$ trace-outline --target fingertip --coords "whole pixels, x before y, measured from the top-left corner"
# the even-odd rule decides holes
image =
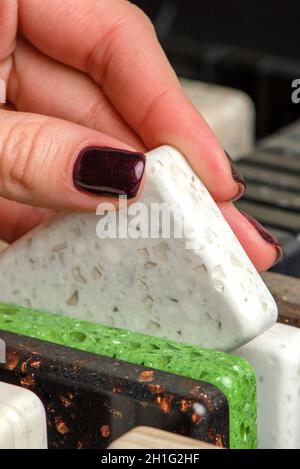
[[[258,271],[261,272],[268,270],[272,266],[279,260],[283,252],[280,242],[254,219],[247,214],[241,212],[231,203],[220,203],[219,207],[224,217],[229,224],[232,230],[240,242],[248,256]]]
[[[195,172],[205,185],[214,199],[219,202],[237,200],[242,196],[245,190],[245,182],[239,170],[224,149],[205,120],[184,94],[182,90],[178,88],[161,95],[144,119],[139,131],[147,147],[154,148],[164,144],[170,144],[182,152]]]

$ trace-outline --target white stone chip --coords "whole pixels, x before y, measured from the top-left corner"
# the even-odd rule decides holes
[[[67,315],[200,346],[225,350],[231,350],[247,342],[273,325],[277,317],[277,307],[271,295],[203,184],[191,169],[184,157],[172,147],[164,146],[147,154],[146,174],[144,187],[138,201],[145,203],[148,209],[153,202],[171,204],[177,207],[178,214],[184,215],[187,232],[195,238],[145,239],[99,239],[96,235],[96,228],[101,216],[93,214],[72,214],[64,215],[39,227],[5,250],[0,256],[0,301],[13,303],[47,311]],[[178,170],[173,172],[174,165]]]
[[[47,449],[47,440],[46,417],[43,405],[39,398],[32,392],[26,389],[2,382],[0,382],[0,449]]]
[[[300,329],[290,326],[277,323],[267,332],[235,351],[234,354],[243,357],[250,362],[256,374],[257,384],[258,410],[258,426],[259,448],[264,449],[300,449]]]

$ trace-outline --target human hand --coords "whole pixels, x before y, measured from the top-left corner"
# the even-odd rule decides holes
[[[82,169],[74,175],[74,166],[81,152],[88,147],[108,147],[140,152],[167,143],[176,147],[183,152],[214,198],[254,264],[260,270],[266,269],[275,261],[281,248],[273,239],[259,230],[233,206],[232,201],[243,193],[243,184],[208,125],[186,97],[156,38],[152,24],[138,8],[124,0],[5,0],[0,1],[0,76],[6,83],[7,97],[14,110],[0,109],[0,215],[0,237],[12,241],[45,219],[53,210],[94,211],[103,198],[100,188],[89,193],[95,175],[101,179],[105,170],[111,173],[102,163],[100,151],[92,175]],[[111,181],[111,187],[125,184],[129,195],[135,196],[142,178],[132,181],[132,167],[122,160],[122,170],[117,171],[119,180]],[[136,154],[130,162],[141,164],[142,156]]]

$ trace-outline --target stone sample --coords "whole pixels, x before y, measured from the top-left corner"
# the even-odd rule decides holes
[[[256,448],[256,388],[254,372],[248,363],[241,358],[216,351],[164,340],[124,330],[109,327],[68,317],[2,304],[0,308],[0,338],[5,337],[8,343],[7,336],[4,331],[8,331],[23,335],[15,339],[17,344],[26,344],[26,336],[67,346],[120,360],[125,360],[130,363],[163,371],[195,380],[203,381],[218,388],[226,397],[229,404],[230,432],[229,446],[233,448]],[[78,373],[81,365],[80,353],[75,360],[71,355],[72,373]],[[201,386],[198,391],[194,389],[192,396],[202,398]],[[151,373],[146,373],[143,377],[143,381],[151,383]],[[66,363],[67,359],[63,352],[61,356],[61,363]],[[122,373],[120,366],[116,372],[116,376]],[[206,404],[210,405],[211,399],[209,395]],[[54,361],[58,352],[51,355]],[[55,367],[51,367],[51,373],[55,373]],[[34,346],[32,350],[29,344],[29,350],[37,351]],[[95,369],[95,377],[99,376]],[[76,380],[84,383],[84,379]],[[201,433],[201,440],[205,439]],[[83,359],[83,365],[87,362]],[[212,411],[216,404],[211,407]],[[217,443],[217,435],[215,441]]]
[[[256,374],[258,407],[258,434],[259,448],[266,449],[300,449],[300,330],[294,327],[277,323],[267,332],[235,351],[235,354],[244,358],[252,365]]]
[[[203,83],[198,81],[181,78],[180,81],[185,93],[206,120],[224,147],[234,160],[251,151],[254,145],[255,127],[255,110],[253,102],[247,94],[239,90],[211,84]]]
[[[62,314],[191,344],[223,350],[230,350],[247,342],[273,325],[277,317],[277,310],[275,302],[227,223],[203,184],[194,173],[183,156],[172,147],[164,146],[147,154],[146,181],[137,205],[131,206],[129,215],[126,221],[126,210],[101,215],[91,214],[73,214],[63,215],[37,228],[9,247],[0,256],[0,301]],[[165,211],[164,222],[151,210],[158,205],[170,215],[170,224]],[[107,238],[102,228],[108,223],[112,230]],[[124,217],[129,229],[124,232]],[[110,238],[116,233],[122,235],[115,239]],[[136,223],[139,210],[142,215]],[[116,220],[117,232],[113,227]],[[127,231],[131,236],[126,238]]]
[[[47,449],[47,435],[45,411],[41,402],[37,396],[30,391],[4,382],[0,382],[0,449]]]
[[[47,412],[49,448],[70,449],[74,448],[94,449],[107,448],[109,444],[136,426],[145,425],[178,433],[202,442],[205,441],[221,447],[229,447],[229,407],[225,395],[215,386],[199,381],[133,364],[113,358],[106,357],[43,341],[17,335],[8,332],[0,331],[7,344],[7,362],[5,367],[0,368],[0,379],[30,389],[37,394],[43,403]],[[77,342],[85,333],[73,330],[70,334]]]
[[[217,447],[208,443],[199,441],[181,436],[168,432],[150,427],[144,427],[140,426],[134,428],[111,443],[108,449],[183,449],[216,449]]]

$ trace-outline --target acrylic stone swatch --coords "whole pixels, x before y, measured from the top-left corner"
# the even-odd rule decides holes
[[[47,449],[47,443],[46,420],[44,407],[38,397],[31,391],[6,383],[0,382],[0,449]]]
[[[229,419],[230,439],[229,444],[231,448],[255,448],[257,443],[256,414],[256,386],[254,373],[250,365],[241,358],[213,350],[205,349],[164,340],[144,335],[63,316],[7,305],[0,304],[0,337],[3,331],[8,331],[102,355],[167,372],[205,382],[215,386],[224,393],[229,405]]]
[[[0,380],[30,389],[40,398],[46,410],[48,431],[48,441],[49,449],[105,449],[112,442],[135,426],[148,426],[166,430],[195,439],[199,443],[203,441],[219,447],[229,448],[229,404],[223,392],[217,387],[200,380],[196,380],[138,365],[114,358],[88,352],[9,332],[0,330],[0,336],[5,340],[7,347],[7,363],[0,367]],[[85,333],[71,329],[69,338],[77,344],[85,337]],[[6,310],[6,318],[12,317],[12,308]],[[47,320],[38,322],[43,330],[47,324]],[[29,322],[33,318],[29,314]]]
[[[108,215],[84,214],[69,214],[49,222],[30,233],[0,254],[0,301],[62,314],[192,344],[224,350],[234,349],[271,327],[277,318],[277,310],[275,302],[203,184],[195,175],[185,159],[176,149],[164,146],[147,154],[146,175],[145,184],[139,200],[143,205],[142,213],[154,203],[166,203],[177,214],[170,218],[175,232],[180,225],[179,220],[184,220],[183,238],[172,236],[168,239],[144,238],[139,237],[141,221],[131,237],[124,239],[98,239],[96,232],[100,222]],[[107,219],[113,222],[116,213],[110,213]],[[136,214],[131,217],[128,224],[134,221]],[[158,228],[164,235],[162,223]],[[148,210],[141,222],[147,218]]]
[[[235,354],[244,358],[252,365],[256,374],[258,407],[258,429],[259,447],[269,449],[300,449],[300,443],[300,330],[294,327],[277,323],[267,332],[235,351]]]

